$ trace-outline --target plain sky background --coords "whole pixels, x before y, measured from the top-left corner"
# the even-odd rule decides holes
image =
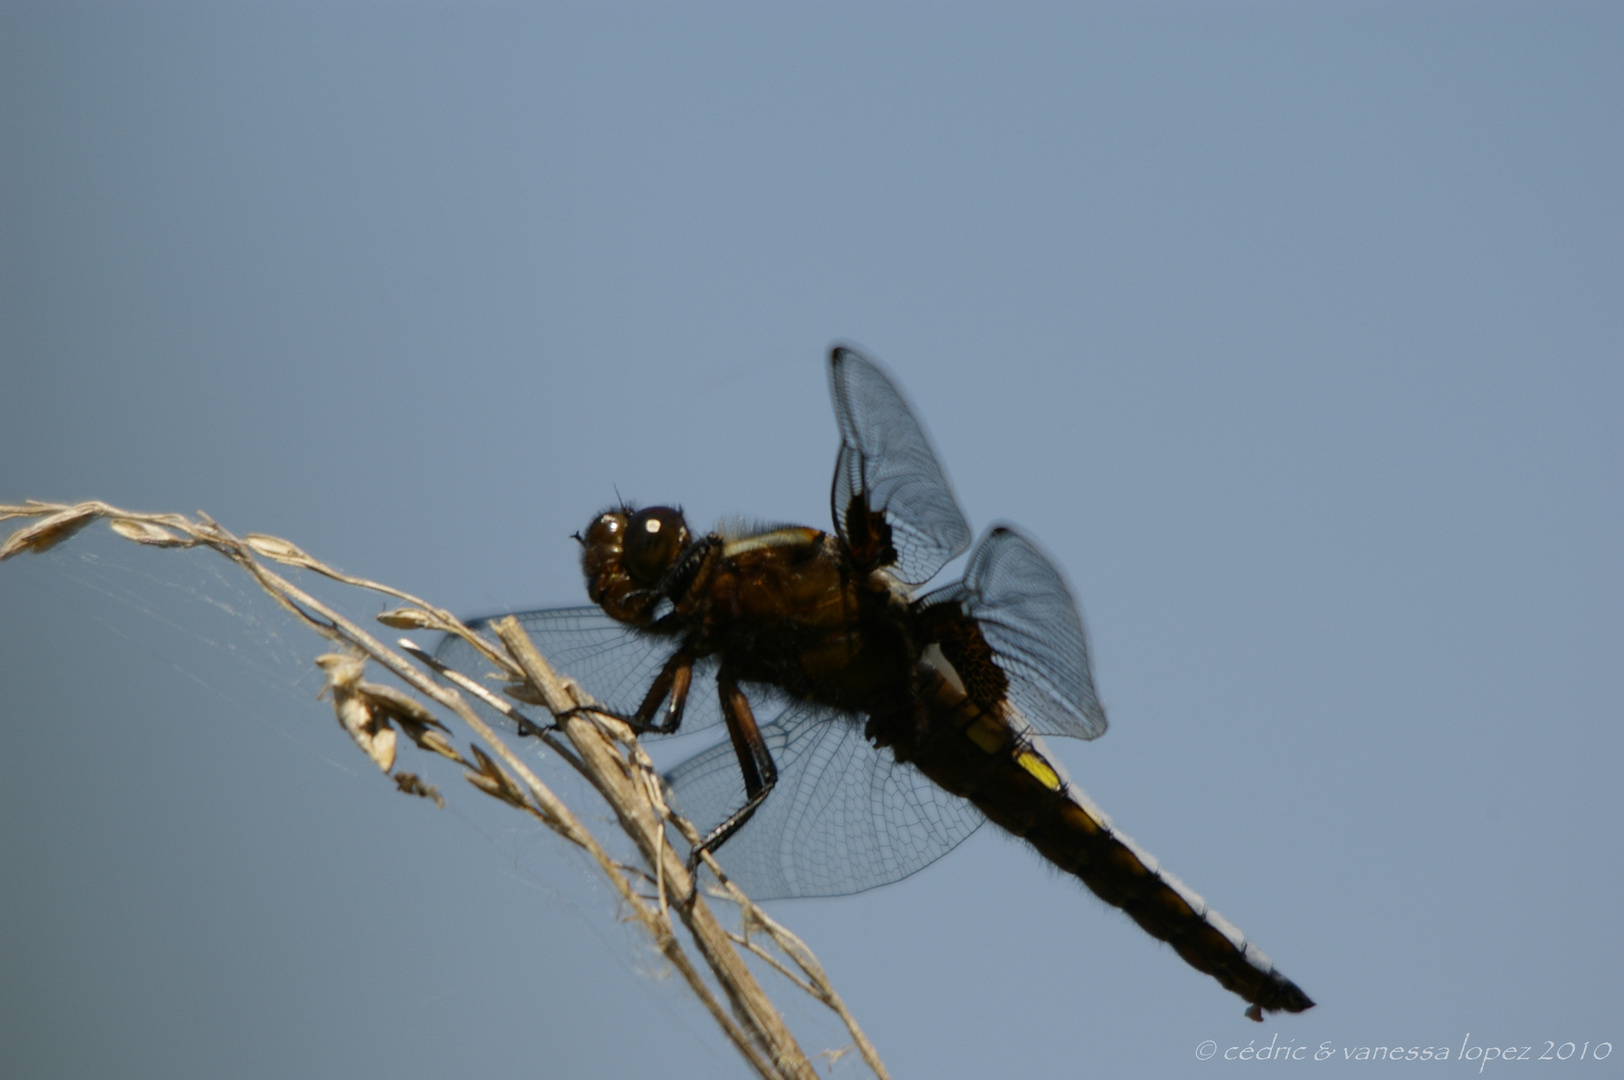
[[[822,365],[831,340],[856,342],[891,367],[929,427],[974,527],[1014,520],[1049,548],[1082,598],[1112,729],[1102,741],[1062,748],[1074,776],[1123,828],[1245,930],[1321,1004],[1308,1014],[1249,1025],[1240,1002],[1029,852],[986,831],[908,882],[855,897],[774,907],[818,952],[897,1077],[1254,1075],[1221,1052],[1256,1040],[1334,1048],[1331,1061],[1274,1063],[1271,1075],[1464,1075],[1479,1063],[1341,1065],[1344,1048],[1614,1043],[1611,1061],[1488,1067],[1577,1078],[1624,1073],[1624,499],[1624,9],[1615,4],[1351,5],[6,5],[0,9],[0,501],[101,499],[143,510],[207,510],[230,529],[283,534],[326,560],[471,614],[584,601],[571,534],[614,497],[683,504],[698,524],[735,514],[824,525],[836,440]],[[746,1076],[745,1067],[630,932],[580,862],[432,768],[452,808],[402,798],[346,743],[306,666],[317,642],[277,636],[271,614],[187,555],[124,549],[99,533],[0,569],[0,1072],[17,1077]],[[800,1006],[811,1053],[841,1041]]]

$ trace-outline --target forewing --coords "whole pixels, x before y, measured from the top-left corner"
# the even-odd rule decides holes
[[[587,692],[613,712],[625,716],[633,714],[678,642],[675,638],[642,633],[614,619],[594,605],[536,610],[515,615],[538,649],[559,673],[576,679]],[[716,691],[714,661],[703,660],[696,663],[681,730],[689,731],[720,721],[721,714]],[[448,635],[436,649],[436,659],[472,678],[481,679],[492,667],[471,647],[457,637]],[[488,626],[504,616],[498,615],[469,621],[470,628],[494,640]],[[550,722],[541,708],[509,701],[539,723]],[[500,697],[501,681],[492,679],[486,683]]]
[[[1107,721],[1095,689],[1085,629],[1076,602],[1057,568],[1031,541],[1006,526],[992,529],[972,554],[962,583],[921,599],[923,605],[956,600],[977,625],[1001,671],[1008,677],[1008,698],[1038,733],[1093,739],[1106,732]]]
[[[971,541],[971,532],[924,431],[899,391],[879,367],[852,349],[836,347],[830,357],[831,390],[842,441],[835,474],[832,497],[835,527],[864,570],[871,570],[888,564],[898,578],[913,585],[928,581],[947,561],[964,551]]]
[[[985,818],[972,804],[940,789],[910,765],[897,763],[889,750],[875,750],[864,737],[861,718],[799,702],[761,730],[780,772],[777,785],[754,817],[715,854],[725,871],[755,900],[849,894],[901,880],[946,854],[978,828]],[[667,776],[676,808],[705,831],[742,805],[746,796],[732,743],[726,741],[673,768]]]

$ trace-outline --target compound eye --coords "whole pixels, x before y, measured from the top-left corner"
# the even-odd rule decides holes
[[[632,514],[626,528],[622,566],[637,583],[646,587],[655,585],[673,565],[688,541],[688,531],[682,515],[676,510],[666,507],[652,507]]]
[[[627,517],[624,513],[606,512],[593,521],[583,538],[576,534],[586,548],[605,548],[619,546],[627,523]]]

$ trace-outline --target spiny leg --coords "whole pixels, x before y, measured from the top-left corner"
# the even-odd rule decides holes
[[[725,665],[717,676],[722,710],[745,784],[746,802],[706,835],[693,850],[689,859],[690,874],[694,872],[703,853],[716,851],[741,827],[746,823],[771,792],[778,778],[777,769],[754,716],[748,700]]]
[[[694,656],[684,647],[677,651],[666,661],[631,721],[632,726],[638,731],[665,734],[675,733],[680,725],[691,685]],[[662,701],[667,701],[663,719],[656,723],[652,720]]]
[[[600,707],[583,706],[570,709],[561,714],[560,719],[579,714],[594,712],[610,715],[630,726],[637,733],[671,734],[677,731],[684,714],[686,700],[691,686],[694,657],[685,649],[680,649],[669,657],[656,677],[635,713],[626,715]],[[669,700],[662,719],[657,723],[652,719],[662,702]]]

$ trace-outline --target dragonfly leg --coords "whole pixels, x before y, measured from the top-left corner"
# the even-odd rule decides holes
[[[627,715],[599,707],[575,707],[560,714],[560,719],[588,712],[605,713],[624,722],[639,734],[649,733],[666,734],[674,733],[680,725],[692,679],[693,656],[685,650],[679,650],[666,661],[635,713]],[[659,722],[653,720],[663,701],[668,704]]]
[[[674,733],[680,725],[692,679],[694,656],[686,649],[679,649],[666,661],[635,714],[629,721],[636,731],[663,734]],[[662,718],[656,722],[654,718],[662,702],[666,703]]]
[[[689,870],[693,873],[703,852],[715,852],[741,827],[746,823],[771,792],[778,778],[777,768],[759,728],[747,698],[725,665],[718,675],[718,687],[722,710],[745,784],[746,802],[706,835],[694,849],[689,858]]]
[[[540,737],[558,729],[558,721],[543,725],[529,719],[522,714],[517,714],[518,734],[522,737]],[[579,710],[572,709],[565,713],[564,717],[572,715]]]

